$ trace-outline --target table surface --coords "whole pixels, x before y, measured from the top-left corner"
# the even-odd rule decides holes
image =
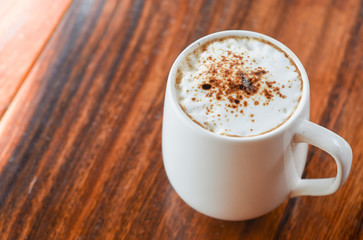
[[[363,1],[354,0],[290,1],[264,0],[234,1],[201,0],[193,1],[123,0],[56,0],[12,1],[0,0],[0,233],[1,239],[244,239],[363,239],[363,190],[362,128],[363,104]],[[164,94],[168,72],[177,55],[190,43],[206,34],[227,29],[244,29],[264,33],[284,43],[300,58],[309,76],[311,92],[311,121],[330,129],[345,138],[351,145],[354,157],[350,175],[345,184],[336,194],[323,197],[301,197],[287,200],[275,210],[261,217],[247,221],[231,222],[212,219],[193,210],[180,199],[170,185],[163,168],[161,149],[161,131]],[[304,178],[333,177],[336,172],[335,163],[329,155],[316,148],[310,148],[304,174]]]

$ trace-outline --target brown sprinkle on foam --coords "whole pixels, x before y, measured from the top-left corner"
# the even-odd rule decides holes
[[[235,109],[241,107],[248,107],[248,101],[241,101],[245,98],[247,99],[253,97],[252,103],[259,106],[260,102],[256,100],[256,96],[264,97],[266,101],[262,104],[265,106],[275,97],[287,98],[280,91],[280,87],[276,85],[276,81],[268,81],[266,76],[269,72],[261,67],[253,68],[244,66],[248,62],[256,62],[256,60],[244,59],[246,58],[242,52],[240,55],[230,52],[232,51],[227,51],[219,59],[210,56],[202,62],[208,67],[206,71],[202,73],[205,79],[205,80],[200,86],[202,90],[206,91],[206,97],[210,98],[210,101],[214,100],[221,101],[227,100],[232,104],[228,104],[226,107]],[[201,47],[201,49],[206,49],[209,43]]]
[[[252,62],[256,63],[256,59],[246,59],[251,57],[243,54],[235,54],[230,51],[226,51],[224,55],[217,59],[212,56],[210,56],[202,62],[207,70],[194,77],[197,78],[203,77],[204,81],[199,85],[201,90],[205,92],[207,98],[210,98],[209,102],[216,101],[227,101],[231,104],[227,104],[225,108],[226,112],[234,113],[231,108],[243,114],[243,110],[240,108],[247,107],[249,103],[256,105],[260,104],[264,106],[268,106],[270,102],[274,97],[287,98],[280,91],[281,88],[285,88],[284,85],[280,86],[274,81],[267,81],[269,72],[261,67],[254,68],[245,63]],[[206,51],[209,44],[211,44],[216,41],[222,41],[229,38],[216,39],[203,45],[195,51]],[[180,71],[178,68],[176,83],[180,83]],[[211,109],[207,108],[207,114],[215,112]],[[267,42],[266,43],[276,48],[277,47]],[[197,101],[194,96],[191,101]],[[188,65],[191,65],[187,58]],[[286,87],[291,89],[291,85]],[[205,121],[204,125],[208,125]],[[256,120],[252,119],[253,123]]]

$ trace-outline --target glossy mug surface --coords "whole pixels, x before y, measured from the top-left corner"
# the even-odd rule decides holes
[[[278,41],[259,33],[239,30],[232,30],[215,33],[202,38],[193,43],[184,50],[175,61],[169,74],[165,96],[162,137],[162,149],[164,166],[170,183],[181,198],[194,209],[206,215],[223,220],[242,220],[254,218],[267,213],[281,204],[286,198],[304,195],[319,196],[334,193],[342,186],[349,174],[352,158],[352,150],[346,141],[331,131],[309,121],[309,84],[307,75],[301,63],[291,50]],[[301,99],[296,109],[289,119],[276,129],[260,135],[248,137],[234,137],[216,134],[200,126],[187,116],[178,103],[175,86],[176,73],[180,63],[183,58],[202,44],[212,40],[230,36],[258,38],[273,44],[280,48],[293,60],[301,74],[303,85]],[[335,178],[311,179],[301,179],[307,156],[307,144],[311,144],[329,153],[334,159],[337,165],[337,173]]]

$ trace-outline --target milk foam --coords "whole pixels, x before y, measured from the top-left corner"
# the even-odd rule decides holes
[[[296,109],[302,95],[302,81],[299,71],[291,59],[281,50],[277,47],[260,39],[243,37],[229,37],[221,39],[213,40],[202,45],[194,51],[188,54],[181,62],[177,71],[175,87],[179,103],[183,110],[190,118],[203,127],[218,134],[236,136],[249,136],[258,135],[272,130],[284,123]]]

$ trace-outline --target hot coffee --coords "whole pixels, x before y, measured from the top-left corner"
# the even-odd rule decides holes
[[[291,58],[278,47],[262,39],[249,37],[226,37],[212,40],[201,45],[182,59],[177,70],[175,85],[176,92],[179,104],[185,113],[196,123],[212,132],[223,135],[243,137],[259,135],[273,130],[288,120],[297,107],[301,98],[303,85],[300,72]]]
[[[347,142],[334,133],[309,121],[310,102],[308,77],[299,59],[283,44],[267,36],[254,32],[238,30],[230,30],[216,33],[203,37],[187,47],[178,57],[170,71],[165,94],[162,135],[162,149],[164,166],[170,183],[182,199],[193,208],[209,216],[225,220],[244,220],[260,216],[274,209],[288,197],[305,196],[321,196],[333,193],[339,189],[347,178],[351,167],[352,151]],[[302,179],[308,149],[307,142],[329,153],[336,162],[337,174],[334,178]],[[194,124],[191,119],[200,125]]]

